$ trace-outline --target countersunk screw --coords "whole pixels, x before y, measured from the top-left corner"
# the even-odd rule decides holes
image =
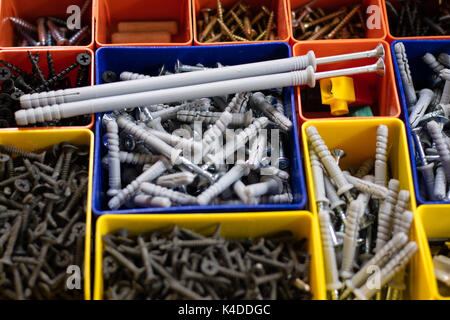
[[[102,73],[102,79],[103,83],[111,83],[116,81],[117,79],[117,74],[114,72],[109,70]]]
[[[44,150],[41,154],[31,152],[27,152],[23,150],[17,148],[13,146],[10,146],[0,145],[0,151],[10,154],[15,154],[32,160],[36,160],[40,162],[43,162],[45,158],[46,153]]]
[[[60,31],[51,20],[47,20],[47,25],[50,30],[52,34],[54,39],[55,39],[58,46],[62,46],[69,45],[69,41],[62,35]]]

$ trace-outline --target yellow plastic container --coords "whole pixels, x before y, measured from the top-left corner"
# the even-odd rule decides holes
[[[254,214],[239,213],[235,214],[212,214],[208,215],[202,214],[182,215],[103,215],[97,220],[95,246],[95,269],[94,300],[101,300],[103,296],[103,278],[102,273],[103,245],[102,236],[122,228],[127,228],[134,234],[143,233],[176,224],[180,227],[187,228],[205,235],[209,235],[213,233],[217,224],[221,222],[221,235],[226,238],[232,239],[263,236],[284,230],[289,230],[300,239],[306,237],[308,241],[308,250],[311,254],[310,283],[313,299],[325,299],[325,288],[322,257],[317,223],[310,212],[301,211],[297,212],[277,212]]]
[[[10,145],[28,151],[33,151],[47,148],[65,141],[77,145],[89,146],[90,153],[89,158],[89,175],[87,201],[86,216],[85,258],[84,296],[86,300],[91,300],[91,280],[90,276],[91,264],[91,206],[93,166],[94,142],[94,135],[89,129],[78,129],[38,130],[34,129],[32,130],[10,131],[0,131],[0,144],[5,145]]]
[[[430,283],[434,299],[441,300],[450,300],[450,296],[442,296],[439,291],[437,281],[434,272],[431,254],[427,239],[430,238],[450,238],[450,205],[424,205],[419,207],[418,214],[421,218],[425,234],[424,240],[425,242],[423,246],[424,248],[427,271],[430,275],[431,280]]]
[[[411,209],[415,212],[416,206],[409,156],[405,127],[401,120],[390,118],[378,118],[376,119],[367,119],[342,121],[338,120],[320,120],[308,121],[302,125],[302,135],[309,200],[313,212],[317,218],[317,213],[311,167],[309,157],[308,142],[306,128],[312,125],[316,127],[329,149],[343,149],[347,155],[340,160],[340,168],[345,169],[352,167],[357,167],[365,160],[370,157],[375,158],[376,131],[378,126],[384,124],[389,128],[389,140],[388,144],[389,152],[389,166],[392,177],[400,181],[400,189],[409,190],[411,195]],[[410,265],[408,289],[405,293],[405,299],[432,299],[430,283],[430,275],[427,269],[423,241],[425,241],[422,224],[417,213],[411,229],[410,240],[418,243],[419,249],[412,259]]]

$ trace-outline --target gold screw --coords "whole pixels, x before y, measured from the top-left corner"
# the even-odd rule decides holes
[[[266,29],[266,33],[264,39],[264,40],[268,40],[272,26],[274,17],[274,13],[275,12],[271,11],[267,25]]]
[[[351,10],[337,26],[324,38],[328,39],[332,39],[341,28],[347,24],[352,17],[356,14],[358,10],[361,6],[361,4],[358,4]]]

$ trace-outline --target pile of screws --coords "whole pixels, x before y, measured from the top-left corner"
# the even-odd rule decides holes
[[[146,234],[130,235],[128,229],[122,229],[113,234],[103,236],[104,247],[103,258],[104,298],[118,300],[163,299],[167,300],[182,299],[203,300],[207,299],[258,300],[294,299],[308,300],[312,298],[309,283],[310,256],[306,248],[306,239],[298,240],[288,231],[271,236],[253,239],[229,240],[220,237],[220,224],[214,234],[209,237],[175,226],[168,234],[158,230]]]
[[[419,0],[403,0],[399,2],[400,6],[398,7],[393,5],[390,1],[385,1],[386,5],[390,31],[393,36],[398,37],[431,36],[441,36],[450,35],[450,4],[448,1],[438,0],[429,1]],[[436,5],[435,14],[433,15],[427,15],[428,9]]]
[[[258,10],[238,1],[229,9],[224,8],[218,0],[218,9],[203,8],[201,11],[202,18],[197,19],[198,41],[206,43],[215,42],[238,41],[251,41],[274,40],[278,39],[275,11],[269,9],[264,5]]]
[[[366,24],[363,13],[361,3],[351,7],[341,7],[333,11],[326,11],[320,8],[312,8],[308,5],[303,6],[292,10],[292,25],[294,37],[298,40],[342,39],[364,38],[366,33]]]
[[[204,98],[172,105],[155,105],[137,108],[127,112],[123,111],[103,115],[104,145],[108,152],[102,163],[108,170],[109,189],[106,194],[111,197],[108,203],[109,209],[116,210],[125,205],[129,207],[165,207],[181,205],[189,205],[228,204],[291,203],[293,199],[289,181],[289,160],[285,157],[283,145],[293,125],[285,113],[282,101],[282,90],[267,91],[267,95],[260,92],[252,93],[245,92],[223,97]],[[149,76],[124,72],[120,75],[122,79],[135,79]],[[194,70],[197,66],[186,66],[178,62],[174,71]],[[109,72],[102,75],[105,80],[114,79],[114,75]],[[230,129],[243,129],[235,132]]]
[[[400,299],[405,289],[405,267],[418,248],[415,242],[408,242],[409,231],[414,218],[413,213],[408,209],[410,197],[409,190],[399,190],[399,181],[395,179],[388,180],[388,169],[387,165],[388,128],[382,124],[377,128],[376,156],[365,161],[358,170],[341,171],[339,161],[346,153],[342,150],[333,150],[336,160],[314,126],[309,126],[306,130],[310,143],[310,154],[316,200],[318,208],[326,274],[327,289],[332,299],[345,299],[353,295],[358,299],[370,299],[376,295],[379,300],[383,297],[382,288],[387,285],[386,299]],[[369,277],[374,267],[379,270],[381,286],[375,289]],[[374,175],[369,174],[373,169]]]
[[[90,43],[90,18],[88,24],[79,29],[70,29],[66,20],[62,18],[51,16],[53,17],[38,17],[34,25],[18,17],[9,17],[8,19],[12,24],[15,31],[15,46],[23,47],[26,46],[76,46]],[[91,0],[86,0],[81,9],[80,10],[80,20],[86,14],[90,14]]]
[[[89,152],[85,147],[62,142],[49,150],[38,153],[25,151],[9,146],[0,145],[0,189],[0,281],[0,299],[37,299],[41,300],[56,299],[83,299],[82,290],[67,287],[68,277],[74,274],[67,271],[69,266],[76,266],[83,274],[85,235],[86,195],[87,191]],[[82,285],[82,273],[78,279]]]
[[[0,128],[15,127],[17,126],[13,113],[20,109],[20,97],[25,94],[44,92],[50,90],[55,90],[72,88],[72,84],[68,76],[72,71],[78,68],[75,85],[77,87],[85,86],[89,84],[89,74],[91,61],[91,57],[89,53],[80,53],[77,57],[75,62],[57,73],[55,69],[53,55],[47,50],[46,59],[48,73],[45,77],[39,64],[42,60],[41,51],[34,53],[27,51],[32,72],[28,73],[14,64],[4,60],[0,60],[0,64],[5,67],[0,67],[0,80],[2,84],[0,96]],[[87,125],[91,120],[91,116],[87,115],[69,119],[63,119],[59,121],[54,121],[41,123],[40,126],[69,125]]]
[[[428,239],[429,244],[431,253],[433,257],[433,262],[435,275],[438,281],[438,289],[440,294],[445,297],[450,297],[450,239],[432,239]]]
[[[423,57],[423,62],[429,66],[430,73],[434,74],[430,77],[420,76],[424,79],[431,78],[427,88],[422,88],[417,95],[411,75],[410,67],[403,43],[399,42],[394,46],[401,79],[404,89],[409,117],[409,123],[412,130],[417,169],[421,174],[425,183],[419,184],[422,198],[432,201],[450,201],[450,140],[448,127],[446,126],[449,121],[450,111],[450,55],[446,53],[439,54],[437,58],[431,53],[426,53]]]

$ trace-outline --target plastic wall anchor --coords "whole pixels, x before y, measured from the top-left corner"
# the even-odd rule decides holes
[[[440,104],[449,104],[450,102],[450,69],[444,69],[440,71],[439,76],[446,81],[443,89],[440,101]]]
[[[247,110],[247,106],[249,99],[250,98],[252,94],[248,92],[243,92],[239,93],[236,93],[228,105],[227,108],[229,108],[230,112],[235,113],[245,113]]]
[[[214,123],[219,119],[222,114],[221,112],[198,111],[196,110],[182,110],[177,112],[176,117],[178,121],[192,123],[196,121],[202,122],[206,124],[210,124]],[[252,122],[253,118],[253,114],[252,109],[243,114],[241,113],[231,113],[232,117],[229,126],[232,127],[243,127],[247,126]]]
[[[374,167],[375,161],[373,158],[368,158],[370,159],[365,160],[361,166],[358,169],[354,176],[361,179],[372,171]]]
[[[432,138],[436,146],[437,151],[438,151],[442,166],[444,170],[447,181],[450,181],[450,153],[446,143],[444,139],[444,136],[437,122],[433,121],[427,123],[427,127],[428,131]]]
[[[437,61],[433,54],[429,53],[426,53],[422,58],[424,63],[428,65],[436,74],[440,74],[438,73],[445,68],[442,64]]]
[[[279,168],[272,166],[268,166],[260,169],[260,174],[263,176],[275,176],[282,180],[283,182],[287,182],[289,178],[290,177],[288,172],[279,169]]]
[[[330,228],[331,224],[329,211],[325,210],[320,210],[318,214],[319,219],[319,223],[321,235],[322,245],[324,256],[326,287],[328,291],[336,292],[342,288],[342,284],[339,280],[336,256],[334,247],[332,243],[330,232]],[[337,294],[334,295],[337,296]]]
[[[221,115],[216,121],[213,126],[206,131],[203,136],[202,143],[203,148],[202,151],[202,156],[209,154],[216,142],[219,141],[228,127],[232,119],[232,114],[226,110]]]
[[[393,218],[393,235],[395,232],[394,233],[395,225],[395,221],[398,221],[403,213],[406,211],[409,204],[410,199],[410,195],[409,191],[405,190],[401,190],[398,194],[397,201],[394,209]]]
[[[146,123],[147,127],[151,128],[158,131],[165,133],[168,133],[164,128],[161,123],[161,119],[159,116],[158,118],[151,120]]]
[[[416,93],[412,79],[408,60],[403,42],[399,42],[394,45],[395,54],[398,66],[401,79],[404,89],[406,100],[407,106],[413,106],[417,102],[417,98]]]
[[[172,146],[177,149],[186,150],[192,151],[195,155],[196,153],[201,154],[202,152],[202,144],[191,139],[186,139],[177,135],[167,133],[163,132],[153,129],[146,128],[145,130],[149,133],[160,139],[166,143]]]
[[[380,59],[374,64],[365,66],[315,73],[311,65],[302,71],[297,71],[230,80],[205,83],[181,87],[176,87],[173,83],[170,89],[148,91],[136,93],[111,96],[48,106],[20,110],[15,113],[15,118],[18,125],[25,125],[94,113],[111,111],[162,103],[171,103],[182,100],[192,100],[207,97],[216,97],[239,92],[263,90],[270,89],[274,87],[287,87],[303,85],[315,86],[316,80],[330,77],[369,73],[384,75],[384,61]],[[149,81],[153,79],[120,82],[123,84],[130,83],[134,85],[141,81]],[[95,92],[99,91],[100,86],[93,86]],[[156,77],[162,79],[167,77]]]
[[[172,166],[168,160],[164,158],[152,165],[149,169],[145,171],[134,180],[126,187],[123,189],[108,202],[108,207],[112,210],[116,210],[127,201],[136,193],[143,182],[150,181],[154,180],[166,171],[172,168]]]
[[[433,257],[433,262],[434,272],[437,279],[439,281],[445,284],[449,287],[450,287],[450,258],[442,255],[437,255]]]
[[[123,81],[136,80],[143,79],[147,79],[151,78],[151,76],[137,73],[134,73],[125,71],[120,74],[120,80]]]
[[[440,53],[437,60],[443,65],[448,68],[450,68],[450,55],[446,53]]]
[[[402,215],[395,216],[394,218],[393,235],[397,234],[402,232],[408,235],[409,235],[410,230],[412,223],[414,219],[414,216],[412,212],[408,210],[405,210]]]
[[[392,214],[393,205],[387,201],[383,201],[380,206],[378,214],[378,226],[377,231],[376,246],[374,252],[378,252],[386,243],[390,239],[392,232],[393,215]]]
[[[447,187],[447,183],[444,170],[440,165],[436,170],[436,176],[435,178],[433,192],[435,200],[436,198],[438,201],[442,201],[446,197]]]
[[[245,185],[241,180],[239,180],[234,183],[233,188],[234,191],[241,201],[246,204],[255,204],[258,202],[256,198],[249,198],[245,191],[246,186]]]
[[[419,91],[419,98],[415,105],[412,108],[412,110],[409,115],[409,121],[412,128],[415,128],[419,123],[425,112],[432,101],[434,96],[434,92],[431,90],[426,88]]]
[[[145,193],[152,196],[157,197],[165,197],[176,203],[183,205],[190,205],[197,204],[196,198],[192,196],[166,188],[157,185],[149,182],[145,182],[140,185],[140,190]]]
[[[330,204],[330,208],[333,210],[338,207],[342,207],[346,205],[346,203],[338,196],[336,191],[334,187],[331,183],[327,176],[324,176],[323,179],[324,179],[324,183],[326,194],[327,199],[328,199]]]
[[[261,198],[261,203],[268,204],[275,204],[288,203],[292,203],[293,199],[293,197],[292,193],[287,192],[282,194],[265,196]]]
[[[171,200],[165,197],[154,197],[146,195],[138,195],[134,197],[134,204],[140,207],[171,207],[172,205]]]
[[[118,125],[115,119],[112,119],[107,122],[106,127],[106,135],[108,139],[108,173],[109,189],[107,192],[107,196],[114,196],[122,189],[121,184],[121,170],[119,140],[119,130]]]
[[[313,176],[314,190],[316,201],[319,205],[328,206],[330,202],[326,195],[325,191],[324,176],[323,170],[318,158],[314,150],[310,148],[310,153],[311,171]]]
[[[161,159],[161,157],[147,154],[129,153],[124,151],[120,151],[119,154],[120,163],[140,165],[147,164],[152,164],[156,162]]]
[[[381,199],[385,199],[387,195],[388,191],[386,187],[381,186],[366,180],[357,178],[352,176],[347,172],[343,172],[345,177],[350,183],[354,185],[356,189],[363,193],[375,196],[377,198]]]
[[[368,300],[370,299],[395,276],[396,273],[406,266],[410,259],[414,255],[418,248],[417,244],[414,242],[409,242],[406,246],[395,255],[382,269],[380,274],[372,275],[360,288],[353,291],[355,295],[358,300]],[[375,276],[380,278],[380,286],[373,286],[372,279]]]
[[[359,201],[355,200],[350,203],[347,215],[347,224],[346,224],[344,241],[342,263],[340,271],[340,275],[342,279],[349,279],[353,274],[353,263],[355,258],[356,250],[357,237],[359,228],[358,217],[362,205]]]
[[[245,192],[248,198],[254,198],[262,196],[268,194],[280,194],[283,190],[283,185],[282,180],[275,176],[263,176],[260,183],[253,184],[245,186]]]
[[[270,119],[277,124],[278,124],[281,130],[288,131],[292,128],[293,124],[292,124],[291,120],[277,110],[276,107],[269,103],[265,98],[266,98],[264,94],[260,92],[255,92],[251,97],[249,101],[250,102],[250,106],[261,111]]]
[[[194,180],[196,176],[196,175],[193,174],[189,172],[179,172],[177,173],[161,176],[156,180],[156,184],[165,187],[169,188],[173,188],[179,186],[191,184]]]
[[[375,184],[385,187],[387,184],[387,162],[388,154],[387,156],[388,134],[388,128],[384,125],[380,125],[377,129],[376,146],[375,165],[374,169],[375,175]]]
[[[152,118],[155,119],[160,117],[162,122],[163,121],[171,119],[176,119],[177,115],[177,113],[187,108],[186,104],[166,108],[159,111],[152,112],[150,113]]]
[[[340,196],[353,188],[353,185],[347,181],[344,175],[339,167],[336,163],[329,150],[322,139],[317,130],[314,126],[309,126],[306,130],[309,139],[314,150],[327,171],[330,177],[336,184],[338,188],[337,193]]]
[[[204,191],[198,196],[197,195],[197,200],[198,204],[203,205],[207,205],[226,189],[242,177],[247,175],[250,171],[249,167],[246,164],[238,163],[233,167],[214,184]]]
[[[428,196],[429,196],[431,200],[435,200],[434,188],[435,184],[434,168],[434,164],[433,162],[425,165],[419,166],[417,166],[417,170],[421,173],[424,179],[425,184]],[[444,177],[445,179],[445,174]]]
[[[375,266],[381,269],[384,266],[403,248],[408,241],[407,235],[403,233],[399,233],[393,237],[390,241],[385,244],[352,278],[345,281],[346,288],[347,288],[341,298],[344,299],[351,292],[363,285],[367,280],[371,274],[370,270]]]
[[[247,127],[236,135],[234,139],[226,144],[223,149],[213,156],[206,155],[206,159],[208,163],[212,163],[217,167],[223,164],[225,159],[227,159],[235,153],[235,151],[241,148],[251,139],[258,134],[258,132],[266,127],[268,123],[268,119],[265,117],[261,117],[255,119],[252,124]]]
[[[250,142],[249,145],[250,145],[249,150],[248,163],[252,170],[255,170],[261,167],[261,162],[266,152],[267,140],[267,131],[260,130],[257,136],[258,137],[253,137]],[[265,170],[267,169],[262,169]]]

